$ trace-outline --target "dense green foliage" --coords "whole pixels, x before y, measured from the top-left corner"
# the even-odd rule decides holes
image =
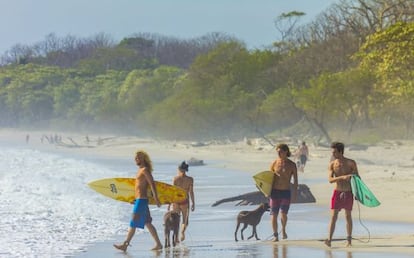
[[[197,40],[182,40],[144,35],[124,39],[116,45],[103,36],[70,44],[73,40],[48,37],[46,41],[56,40],[58,47],[43,52],[35,52],[39,47],[17,46],[3,56],[3,64],[0,68],[0,127],[52,128],[57,129],[108,131],[175,138],[205,139],[215,137],[241,137],[281,131],[305,121],[307,130],[300,134],[317,134],[329,141],[340,132],[349,137],[362,131],[375,130],[382,137],[413,137],[414,121],[414,34],[413,13],[398,16],[399,12],[414,9],[413,1],[391,1],[394,6],[385,6],[374,0],[342,1],[326,12],[324,19],[298,28],[290,25],[282,41],[267,49],[248,50],[239,40],[220,34],[207,35]],[[386,23],[378,19],[378,24],[367,23],[361,17],[348,26],[332,26],[332,19],[342,25],[357,2],[362,2],[375,11],[385,10],[394,12],[396,17],[405,17]],[[303,12],[292,12],[288,17],[301,16]],[[338,10],[342,10],[342,17],[335,16]],[[280,16],[279,22],[287,17]]]

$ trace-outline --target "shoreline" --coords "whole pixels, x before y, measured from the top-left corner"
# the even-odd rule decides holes
[[[274,149],[268,144],[249,145],[244,142],[211,142],[202,146],[196,146],[191,142],[180,141],[180,142],[138,138],[131,136],[89,135],[90,142],[86,144],[85,135],[62,133],[64,144],[70,144],[69,137],[81,147],[57,146],[53,144],[41,143],[39,138],[45,133],[41,132],[28,132],[0,129],[0,143],[22,146],[49,152],[62,153],[79,156],[85,156],[120,159],[132,159],[135,151],[141,149],[147,151],[154,160],[177,160],[177,164],[183,160],[187,160],[193,157],[199,159],[204,160],[207,166],[237,170],[252,175],[257,171],[266,170],[276,156]],[[400,223],[412,223],[412,214],[414,210],[414,192],[411,188],[414,182],[413,170],[414,162],[414,145],[410,142],[402,142],[402,144],[383,143],[363,151],[353,151],[345,150],[345,156],[356,160],[361,176],[382,203],[378,208],[359,207],[364,221],[377,221],[383,223],[393,222]],[[317,200],[314,205],[325,209],[329,214],[329,202],[333,187],[327,181],[327,172],[330,150],[322,147],[310,146],[310,158],[305,169],[305,173],[298,173],[300,183],[306,183]],[[372,252],[385,253],[394,252],[402,254],[414,254],[414,234],[396,234],[388,236],[371,236],[371,243],[362,245],[357,244],[351,248],[335,248],[335,251],[340,250],[352,252]],[[299,246],[322,249],[327,249],[317,241],[301,240],[289,240],[276,245]],[[355,225],[358,219],[358,208],[354,205],[353,217]],[[29,143],[25,143],[26,134],[30,134]],[[98,144],[99,138],[104,139],[103,143]],[[342,220],[343,213],[341,211],[339,220]],[[94,243],[93,245],[101,246],[102,243]],[[95,247],[88,246],[86,252],[90,249]],[[215,160],[221,162],[208,163]],[[329,221],[325,221],[327,226]]]
[[[159,140],[129,136],[99,135],[87,135],[90,140],[88,145],[84,139],[86,135],[65,133],[61,136],[66,147],[40,142],[40,138],[45,132],[32,132],[14,131],[7,129],[0,129],[0,143],[17,144],[23,146],[29,146],[42,151],[71,154],[80,156],[85,155],[112,158],[132,159],[136,149],[142,149],[149,153],[153,160],[173,159],[179,162],[192,158],[196,158],[204,161],[206,165],[216,168],[227,168],[247,173],[251,175],[259,171],[267,170],[271,163],[276,157],[273,147],[268,144],[262,143],[255,145],[249,145],[242,141],[238,142],[211,142],[204,145],[195,147],[193,142]],[[376,195],[382,204],[375,208],[362,207],[364,215],[367,219],[378,221],[401,222],[412,222],[412,215],[414,211],[414,191],[411,186],[414,185],[414,142],[407,142],[403,144],[394,144],[388,143],[381,146],[374,146],[362,151],[351,151],[345,150],[345,156],[354,159],[357,163],[360,175],[364,181]],[[330,198],[334,187],[327,182],[327,169],[331,150],[321,147],[310,146],[310,157],[304,173],[298,172],[299,183],[304,183],[308,185],[316,199],[315,205],[329,208]],[[80,145],[78,147],[72,146],[68,147],[70,143],[69,138]],[[28,144],[25,143],[25,136],[30,133],[30,139]],[[218,164],[208,162],[213,160],[221,161]],[[98,145],[99,138],[104,139],[102,144]]]

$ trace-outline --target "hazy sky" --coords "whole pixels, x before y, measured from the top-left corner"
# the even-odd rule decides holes
[[[312,20],[315,16],[337,1],[333,0],[177,0],[0,0],[1,13],[0,18],[0,54],[2,54],[12,46],[18,43],[28,45],[41,41],[50,33],[55,33],[59,38],[69,34],[78,37],[89,37],[101,32],[109,34],[117,41],[136,33],[144,32],[155,33],[182,38],[191,38],[201,36],[211,32],[224,32],[245,42],[249,48],[268,46],[280,36],[274,26],[274,19],[282,13],[293,11],[301,11],[307,14],[303,21]]]

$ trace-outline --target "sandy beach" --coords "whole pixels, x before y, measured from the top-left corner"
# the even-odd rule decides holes
[[[64,144],[51,144],[45,141],[41,142],[42,136],[56,134],[48,132],[28,132],[4,129],[0,131],[0,142],[15,143],[24,146],[26,145],[44,151],[115,158],[132,159],[134,152],[138,149],[142,149],[148,152],[150,156],[159,160],[164,158],[175,159],[179,162],[184,159],[196,158],[205,161],[206,166],[243,171],[248,177],[259,171],[266,170],[276,157],[276,152],[271,145],[260,139],[252,139],[248,145],[245,141],[232,142],[228,141],[188,142],[167,141],[158,139],[144,139],[131,136],[99,135],[88,134],[88,140],[86,134],[58,133]],[[364,220],[375,221],[382,223],[412,223],[414,208],[414,141],[383,141],[364,150],[355,150],[345,149],[345,156],[356,161],[361,177],[376,195],[381,202],[380,206],[375,208],[359,207],[359,211],[354,204],[353,216],[355,225],[360,215]],[[308,239],[293,239],[274,244],[263,242],[259,244],[263,249],[279,247],[283,252],[283,246],[294,246],[321,249],[326,252],[326,257],[337,257],[328,254],[333,250],[340,250],[347,253],[360,252],[390,253],[401,254],[410,256],[414,255],[414,233],[409,232],[402,234],[393,234],[371,235],[369,243],[354,241],[352,248],[346,248],[341,244],[333,243],[332,249],[325,247],[320,241]],[[330,157],[330,149],[309,144],[310,156],[304,173],[299,173],[299,183],[306,182],[317,201],[314,205],[328,209],[333,187],[327,181],[327,168]],[[292,151],[298,144],[287,139],[281,139],[280,142],[288,143]],[[326,235],[329,216],[329,211],[325,214],[326,222]],[[210,160],[221,161],[209,165]],[[341,238],[340,233],[336,233],[334,237]],[[343,220],[343,212],[341,212],[339,220]],[[102,244],[98,244],[98,250],[102,250]],[[336,231],[343,232],[339,225]],[[94,257],[88,254],[87,249],[85,257]],[[244,192],[234,192],[235,196]],[[248,210],[254,207],[243,207]]]

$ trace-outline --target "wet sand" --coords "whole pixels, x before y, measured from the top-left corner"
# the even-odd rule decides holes
[[[289,240],[273,243],[269,241],[256,241],[252,240],[235,242],[232,237],[235,225],[233,220],[217,220],[210,218],[206,221],[197,213],[199,209],[193,214],[186,241],[176,248],[156,253],[148,250],[154,245],[150,236],[147,232],[134,238],[134,243],[126,255],[114,249],[111,243],[123,241],[125,232],[114,232],[114,239],[101,243],[95,243],[74,257],[224,257],[303,257],[303,253],[308,257],[350,257],[354,258],[367,257],[408,257],[414,256],[414,235],[412,231],[412,215],[414,211],[414,191],[412,187],[414,180],[414,143],[409,141],[386,141],[364,150],[345,150],[345,156],[356,160],[362,178],[382,203],[378,208],[354,207],[354,237],[360,240],[354,240],[352,248],[346,248],[344,238],[346,232],[341,212],[334,238],[340,240],[332,242],[332,248],[327,248],[322,241],[326,236],[329,217],[329,202],[333,187],[327,181],[327,167],[330,156],[330,149],[310,145],[310,158],[304,172],[299,174],[299,181],[309,186],[317,201],[302,213],[294,213],[295,206],[292,207],[291,219],[288,225]],[[86,142],[85,135],[64,133],[63,141],[69,145],[64,147],[39,142],[44,132],[30,132],[30,141],[26,144],[44,151],[59,152],[82,156],[92,156],[118,158],[124,160],[132,159],[136,149],[145,149],[154,160],[175,159],[178,164],[181,160],[193,157],[204,160],[207,168],[229,170],[245,173],[247,179],[256,172],[267,169],[276,155],[272,147],[263,143],[256,145],[248,145],[244,142],[211,142],[198,147],[192,142],[178,142],[105,135],[89,135],[90,142]],[[25,145],[26,132],[7,130],[0,130],[0,140]],[[269,216],[265,214],[258,230],[263,239],[270,238]],[[231,203],[219,211],[236,213],[243,209],[250,210],[255,207],[236,207]],[[160,211],[155,211],[153,217],[161,239],[163,237]],[[371,235],[368,243],[367,232],[358,225],[360,217],[369,227]],[[246,192],[242,190],[234,189],[234,196]],[[219,226],[219,232],[212,230],[209,224]],[[314,224],[316,228],[306,226],[306,232],[302,232],[303,225]],[[80,145],[74,148],[68,137]],[[208,200],[202,209],[206,210],[210,209]],[[106,139],[98,145],[98,138]],[[246,236],[251,232],[249,227],[245,232]],[[202,194],[198,194],[196,188],[196,195],[203,199]],[[309,208],[313,211],[308,214]]]

